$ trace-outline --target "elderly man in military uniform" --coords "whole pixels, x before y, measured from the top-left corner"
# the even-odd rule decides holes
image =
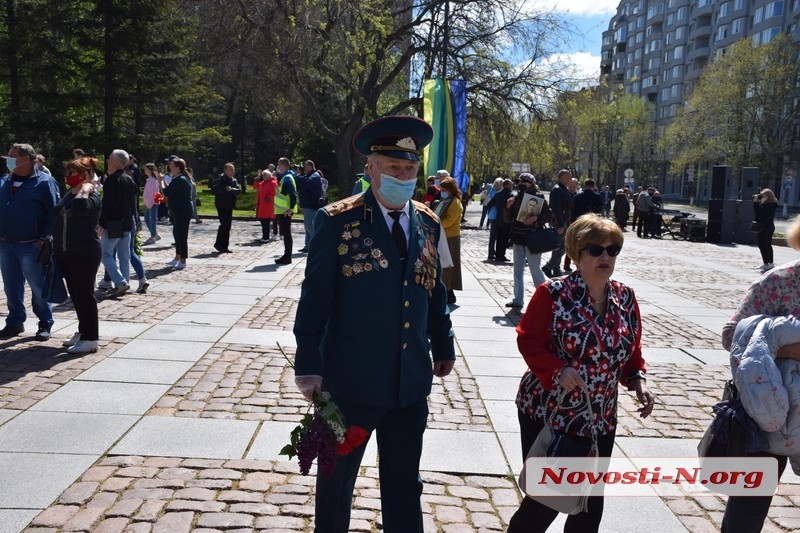
[[[346,426],[356,425],[376,434],[380,461],[380,484],[384,530],[388,533],[422,532],[420,457],[428,413],[427,400],[434,376],[443,377],[451,372],[455,358],[453,336],[437,247],[442,235],[438,218],[423,204],[411,200],[416,186],[421,149],[429,143],[433,134],[431,127],[420,119],[402,116],[383,117],[361,128],[352,141],[356,151],[367,156],[367,171],[372,183],[366,192],[327,206],[317,213],[294,330],[297,341],[295,368],[297,386],[309,400],[315,391],[327,391],[343,413]],[[353,491],[366,442],[349,455],[338,457],[334,475],[327,479],[317,476],[315,532],[348,532]]]

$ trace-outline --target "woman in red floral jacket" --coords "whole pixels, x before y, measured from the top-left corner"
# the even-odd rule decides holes
[[[620,383],[633,390],[641,403],[640,416],[647,417],[653,409],[654,397],[646,388],[645,365],[641,352],[641,320],[637,302],[632,289],[611,279],[623,241],[623,234],[614,222],[594,214],[580,216],[568,229],[565,238],[566,251],[577,270],[568,276],[548,280],[537,288],[518,327],[518,347],[529,368],[522,377],[516,401],[521,432],[523,460],[554,409],[558,409],[553,420],[553,431],[588,439],[596,432],[600,457],[610,457],[613,448],[617,419],[617,388]],[[526,496],[510,522],[508,532],[544,532],[557,516],[558,512]],[[602,517],[603,497],[589,497],[588,512],[568,516],[564,531],[597,532]],[[594,417],[591,421],[585,405],[584,387],[588,388]],[[569,391],[561,407],[556,406],[560,393]]]

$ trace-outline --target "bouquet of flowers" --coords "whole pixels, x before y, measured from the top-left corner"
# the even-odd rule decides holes
[[[334,473],[337,455],[343,456],[350,453],[365,441],[369,433],[365,429],[358,426],[345,427],[343,414],[327,392],[315,392],[311,406],[299,425],[290,433],[290,443],[283,447],[279,453],[291,459],[297,455],[301,473],[307,475],[314,460],[317,459],[319,472],[322,477],[328,478]],[[293,364],[280,345],[277,346],[292,368]]]

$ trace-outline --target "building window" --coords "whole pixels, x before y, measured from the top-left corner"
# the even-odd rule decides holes
[[[768,43],[776,37],[781,31],[781,27],[773,27],[768,29],[761,32],[760,37],[760,44],[764,45]]]
[[[672,72],[672,78],[676,78],[676,79],[681,77],[682,73],[683,66],[679,65],[673,67]]]
[[[676,84],[671,87],[671,91],[670,94],[672,98],[676,98],[681,96],[681,86],[680,84]]]
[[[674,50],[674,59],[681,59],[683,56],[684,51],[684,47],[685,46],[681,45],[680,46],[676,46]]]
[[[663,101],[668,99],[669,97],[669,92],[670,92],[669,88],[663,88],[661,91],[661,100]]]
[[[616,42],[622,42],[626,40],[626,29],[625,27],[621,27],[614,33],[614,38]]]
[[[643,41],[643,32],[640,32],[636,34],[635,38],[635,42],[638,44],[642,43]]]
[[[675,33],[675,37],[676,41],[682,40],[685,36],[685,34],[686,26],[681,26],[676,28]]]
[[[684,7],[679,8],[676,13],[677,13],[677,20],[685,20],[686,18],[688,9],[684,5]]]
[[[734,0],[734,9],[735,11],[742,10],[745,8],[745,0]]]
[[[727,16],[731,13],[731,2],[729,1],[730,2],[725,2],[721,4],[719,10],[717,14],[717,20],[721,18],[723,18]]]
[[[641,60],[643,53],[643,52],[642,48],[639,48],[635,50],[634,55],[635,60]]]
[[[676,3],[676,0],[668,0],[667,4],[667,8],[670,9],[674,8]]]
[[[660,50],[661,46],[661,42],[660,39],[656,39],[647,44],[647,51],[648,53]]]
[[[734,20],[731,25],[731,34],[735,35],[743,33],[746,19],[744,18],[740,18]]]
[[[673,25],[675,20],[675,14],[673,13],[671,13],[667,15],[666,25],[669,26]]]
[[[660,65],[660,58],[656,57],[657,58],[652,58],[648,60],[647,65],[647,69],[650,70],[654,69],[658,69]]]
[[[640,91],[640,82],[638,81],[634,81],[632,85],[632,91],[634,94],[638,94]]]
[[[718,41],[726,39],[729,35],[729,28],[731,28],[727,25],[722,25],[718,27],[716,36],[716,40]]]
[[[698,0],[698,7],[702,8],[708,5],[712,5],[714,0]]]

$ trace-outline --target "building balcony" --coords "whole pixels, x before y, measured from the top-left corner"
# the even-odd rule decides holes
[[[665,17],[663,13],[659,14],[655,14],[650,17],[646,19],[646,24],[654,24],[661,23],[663,22]]]
[[[706,24],[708,25],[696,26],[690,31],[689,36],[689,40],[696,39],[706,37],[710,37],[712,30],[711,24]]]
[[[641,91],[642,96],[643,95],[650,94],[657,94],[659,90],[659,87],[656,83],[655,85],[651,85],[647,87],[643,87]]]
[[[707,58],[710,53],[710,48],[707,46],[701,46],[694,49],[687,54],[687,60],[692,61],[697,58]]]
[[[705,15],[709,15],[713,14],[714,8],[713,2],[701,7],[695,7],[692,16],[696,18]]]

